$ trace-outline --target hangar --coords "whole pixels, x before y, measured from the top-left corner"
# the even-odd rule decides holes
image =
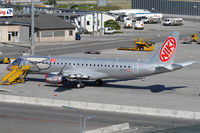
[[[71,41],[75,40],[75,26],[53,15],[41,14],[39,15],[35,15],[35,42],[56,42]],[[31,22],[31,15],[17,15],[11,18],[1,18],[0,21],[0,42],[9,43],[25,42],[29,42],[31,38],[30,28]]]
[[[200,2],[196,0],[190,1],[192,0],[132,0],[132,8],[135,9],[146,9],[153,12],[157,12],[167,14],[172,14],[189,15],[200,16]]]

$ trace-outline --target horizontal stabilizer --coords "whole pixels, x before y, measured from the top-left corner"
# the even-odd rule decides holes
[[[182,66],[183,67],[194,64],[195,63],[197,62],[195,61],[191,61],[189,62],[177,63],[175,64]]]
[[[196,63],[196,61],[192,61],[188,62],[178,63],[174,64],[165,66],[159,66],[155,68],[155,72],[157,73],[161,73],[168,72],[180,69],[186,66]]]

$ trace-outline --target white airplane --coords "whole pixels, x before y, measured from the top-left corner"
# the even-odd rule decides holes
[[[187,62],[181,63],[174,63],[174,58],[175,54],[178,44],[179,32],[173,32],[169,35],[161,47],[149,58],[144,61],[125,60],[109,59],[104,59],[82,58],[66,57],[54,56],[50,57],[46,56],[25,56],[17,58],[14,62],[9,65],[16,65],[20,66],[25,65],[30,65],[29,73],[39,73],[46,74],[45,79],[46,83],[56,84],[60,84],[66,79],[70,81],[75,79],[78,83],[76,84],[77,88],[83,88],[85,84],[81,81],[90,80],[95,80],[95,85],[102,86],[102,79],[114,78],[115,79],[131,79],[153,75],[177,70],[194,63],[194,61]]]

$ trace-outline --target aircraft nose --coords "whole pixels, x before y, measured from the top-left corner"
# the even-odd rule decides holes
[[[10,71],[11,71],[11,65],[10,63],[7,67],[7,70]]]

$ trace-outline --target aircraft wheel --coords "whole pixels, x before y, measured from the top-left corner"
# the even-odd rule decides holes
[[[103,82],[101,79],[99,79],[95,81],[95,84],[98,86],[102,86]]]
[[[76,86],[78,88],[84,88],[85,85],[83,83],[79,82],[78,82]]]

